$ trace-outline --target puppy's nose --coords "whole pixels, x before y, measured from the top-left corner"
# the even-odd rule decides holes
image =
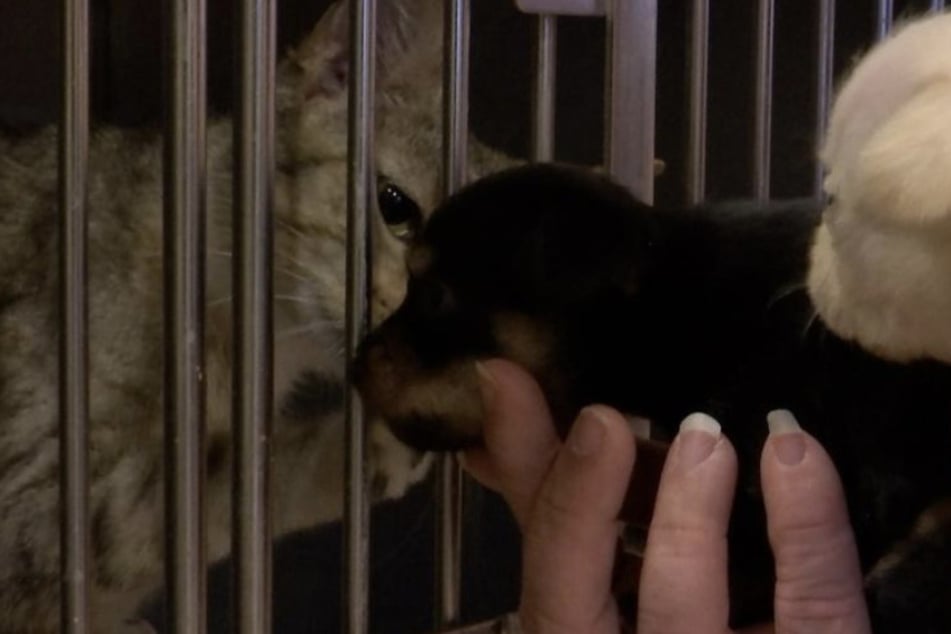
[[[379,377],[383,373],[392,365],[392,358],[386,338],[379,329],[372,332],[363,340],[358,348],[353,364],[352,382],[363,393],[375,376]]]

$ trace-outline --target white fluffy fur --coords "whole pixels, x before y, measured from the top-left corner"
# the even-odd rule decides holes
[[[814,243],[808,289],[823,320],[836,332],[885,357],[900,361],[929,357],[951,362],[951,13],[907,22],[862,58],[840,90],[833,108],[821,157],[827,169],[826,190],[831,200]]]

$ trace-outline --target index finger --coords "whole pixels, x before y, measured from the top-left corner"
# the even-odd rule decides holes
[[[514,363],[499,359],[493,359],[477,364],[485,411],[483,431],[484,446],[468,450],[463,455],[463,463],[467,471],[483,485],[501,494],[511,509],[519,524],[523,529],[528,512],[561,444],[550,415],[547,403],[541,389],[529,373]]]

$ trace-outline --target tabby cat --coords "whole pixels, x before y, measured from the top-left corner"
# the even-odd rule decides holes
[[[161,138],[157,131],[101,128],[91,138],[89,200],[90,459],[93,572],[93,632],[123,631],[138,604],[161,580],[163,540]],[[273,443],[273,527],[276,535],[340,518],[342,510],[342,376],[345,275],[345,199],[348,32],[347,5],[340,1],[329,8],[310,35],[280,63],[278,71],[275,218],[275,414]],[[33,137],[0,138],[0,473],[0,632],[56,632],[59,588],[57,348],[57,176],[56,131],[50,128]],[[378,6],[378,102],[376,143],[382,213],[373,219],[373,314],[381,319],[399,303],[404,289],[403,243],[387,224],[418,223],[439,198],[441,127],[441,3],[437,0],[390,0]],[[230,545],[231,450],[230,243],[232,139],[230,119],[209,121],[207,168],[207,483],[208,553],[211,560],[227,556]],[[379,498],[397,497],[426,472],[429,462],[401,445],[380,425],[371,427],[372,476]],[[470,145],[470,173],[475,178],[509,163],[510,159],[475,142]]]

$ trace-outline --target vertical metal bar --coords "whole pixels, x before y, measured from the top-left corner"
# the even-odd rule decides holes
[[[697,204],[705,198],[707,111],[708,61],[709,53],[709,0],[693,0],[689,26],[690,36],[688,100],[689,108],[688,134],[687,138],[686,195],[688,204]]]
[[[203,347],[205,188],[205,41],[206,13],[204,0],[170,0],[168,7],[167,76],[168,80],[164,169],[165,338],[166,509],[166,578],[168,590],[168,622],[176,634],[200,634],[205,631],[204,494],[204,360]]]
[[[835,8],[835,0],[819,0],[818,5],[817,43],[816,128],[815,137],[817,148],[823,141],[825,134],[832,93]],[[824,170],[821,162],[817,160],[814,172],[813,195],[818,201],[824,198],[823,184],[824,180]]]
[[[877,6],[875,30],[875,36],[876,40],[880,40],[886,37],[890,30],[893,22],[893,0],[878,0]]]
[[[84,634],[88,632],[89,597],[88,430],[88,382],[86,216],[89,113],[89,0],[65,0],[63,7],[63,48],[64,60],[62,118],[59,132],[60,244],[60,359],[59,378],[61,503],[60,507],[61,631],[67,634]]]
[[[654,166],[657,0],[608,0],[607,21],[607,49],[606,112],[605,141],[606,163],[610,172],[618,182],[626,186],[641,200],[650,203],[653,198]]]
[[[368,293],[371,286],[369,252],[370,230],[369,215],[372,209],[375,188],[374,173],[374,114],[376,5],[374,0],[350,0],[350,20],[351,34],[348,151],[348,185],[346,335],[347,346],[346,369],[348,389],[345,396],[347,440],[346,468],[344,555],[345,559],[344,614],[345,631],[356,634],[368,632],[369,580],[369,496],[366,457],[365,414],[358,396],[352,386],[352,363],[359,343],[366,333],[370,322]]]
[[[444,139],[443,143],[445,180],[445,194],[450,195],[460,188],[466,181],[467,160],[468,108],[469,38],[470,0],[449,0],[445,18],[444,49],[446,58],[444,68]]]
[[[752,177],[754,199],[761,201],[769,200],[770,195],[770,170],[773,66],[774,0],[758,0],[757,25],[755,85],[754,141],[753,172]]]
[[[933,12],[939,12],[944,10],[945,4],[944,0],[931,0],[930,5],[930,10]]]
[[[274,168],[275,0],[241,0],[237,114],[235,127],[234,258],[234,414],[233,552],[236,597],[234,603],[234,620],[236,631],[242,634],[264,634],[271,631],[271,531],[269,513],[269,447],[273,398],[272,375],[273,371],[272,270],[273,235],[272,224]]]
[[[444,185],[446,197],[451,195],[466,183],[467,177],[468,85],[470,39],[470,0],[452,0],[446,3],[444,34],[444,132],[443,137]],[[462,512],[462,473],[452,456],[445,456],[439,461],[437,469],[437,529],[436,621],[439,626],[444,627],[456,624],[460,616]]]
[[[536,62],[534,88],[534,111],[532,160],[543,162],[554,160],[555,127],[555,94],[557,70],[556,56],[557,50],[557,16],[549,14],[538,15],[537,23]]]

